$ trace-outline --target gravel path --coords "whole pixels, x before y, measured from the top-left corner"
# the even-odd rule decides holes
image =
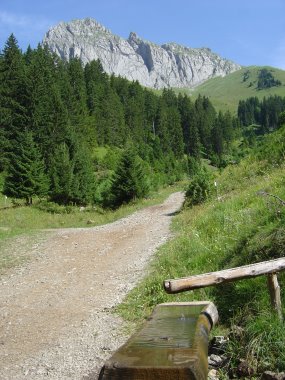
[[[112,308],[123,300],[126,294],[135,286],[145,273],[147,265],[156,249],[170,237],[169,227],[173,213],[181,207],[183,200],[183,193],[174,193],[163,204],[146,208],[116,222],[95,228],[63,229],[50,232],[31,247],[26,246],[25,250],[33,249],[33,259],[28,263],[0,278],[0,379],[7,380],[29,379],[33,380],[52,379],[95,379],[105,360],[127,339],[126,326],[122,320],[111,312]]]

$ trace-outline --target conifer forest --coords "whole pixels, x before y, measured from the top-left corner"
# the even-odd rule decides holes
[[[198,96],[195,100],[171,89],[165,89],[159,93],[143,87],[137,82],[131,82],[121,77],[110,76],[105,73],[99,61],[92,61],[84,67],[78,58],[65,62],[40,45],[35,49],[28,48],[24,54],[19,48],[16,38],[11,34],[3,48],[0,59],[0,142],[1,146],[0,171],[5,172],[4,193],[11,198],[24,199],[30,205],[35,197],[65,205],[71,204],[76,205],[97,204],[113,208],[134,199],[146,196],[149,191],[174,182],[194,172],[200,159],[207,159],[216,167],[224,166],[233,153],[231,142],[239,135],[242,125],[258,118],[256,107],[260,105],[250,99],[240,103],[237,117],[228,112],[217,112],[207,97]],[[278,112],[284,110],[285,102],[281,97],[278,101]],[[263,129],[268,129],[268,122]]]

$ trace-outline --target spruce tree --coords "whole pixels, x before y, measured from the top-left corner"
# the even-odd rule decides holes
[[[50,171],[51,185],[50,198],[54,201],[60,204],[69,204],[72,200],[72,192],[73,170],[73,163],[70,157],[70,153],[67,144],[64,142],[59,144],[56,148],[54,152],[53,159]]]
[[[27,70],[28,76],[29,112],[29,123],[34,133],[35,138],[40,147],[45,159],[45,162],[48,168],[50,167],[51,158],[57,145],[65,140],[68,133],[68,120],[66,108],[62,99],[58,69],[50,52],[45,48],[39,45],[35,51],[29,53],[29,65]]]
[[[70,88],[69,107],[69,117],[72,125],[76,126],[78,131],[84,134],[84,125],[85,119],[88,114],[87,103],[87,97],[85,81],[84,73],[81,61],[77,58],[69,60],[68,68],[68,72]]]
[[[25,199],[27,204],[32,204],[32,198],[35,196],[42,197],[47,195],[49,186],[48,178],[45,172],[45,167],[39,150],[35,143],[31,132],[26,130],[25,131],[17,133],[16,138],[13,144],[13,151],[9,156],[9,163],[7,173],[4,184],[4,194],[11,197],[16,198]]]
[[[77,147],[77,150],[73,162],[73,169],[71,187],[71,196],[72,200],[75,204],[79,204],[86,205],[92,201],[94,190],[95,192],[95,178],[92,165],[91,159],[91,155],[87,148],[82,145]]]
[[[178,99],[178,106],[181,117],[181,124],[183,133],[183,137],[185,149],[185,153],[196,158],[199,158],[200,154],[201,145],[197,125],[197,120],[195,107],[191,100],[188,96],[179,94]]]
[[[5,158],[11,149],[11,142],[16,136],[18,132],[23,130],[28,126],[27,105],[28,98],[27,91],[27,87],[26,68],[22,53],[18,46],[17,41],[13,34],[8,39],[1,54],[0,65],[0,120],[1,132],[0,132],[3,148],[0,159],[2,163],[1,165],[5,167]]]
[[[143,167],[142,163],[138,156],[137,156],[133,146],[129,145],[122,155],[115,172],[112,180],[111,193],[111,206],[115,208],[125,203],[127,203],[137,198],[141,198],[147,195],[148,191],[148,185],[146,176]]]
[[[100,135],[101,144],[109,145],[122,146],[125,142],[127,133],[126,133],[124,113],[124,110],[119,98],[115,91],[110,87],[107,91],[104,99],[102,102],[102,110],[100,124],[96,127],[98,127],[98,135]]]

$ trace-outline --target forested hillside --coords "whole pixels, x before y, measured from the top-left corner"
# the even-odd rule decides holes
[[[79,59],[72,59],[67,64],[40,45],[34,50],[30,48],[24,53],[19,49],[16,38],[11,35],[3,49],[0,61],[0,105],[1,145],[0,170],[5,172],[4,192],[8,197],[24,199],[30,205],[34,197],[45,198],[60,204],[78,204],[99,203],[112,207],[147,194],[148,190],[176,181],[191,169],[195,160],[201,157],[208,158],[216,162],[226,153],[237,130],[238,122],[229,112],[217,114],[208,98],[199,96],[194,103],[189,97],[175,94],[171,89],[165,89],[160,97],[136,82],[130,82],[123,78],[106,75],[99,61],[94,61],[83,67]],[[120,182],[129,182],[118,198],[118,186]]]

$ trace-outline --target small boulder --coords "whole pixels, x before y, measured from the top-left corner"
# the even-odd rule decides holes
[[[219,379],[217,370],[213,369],[211,369],[208,373],[208,380],[217,380]]]
[[[226,363],[227,359],[225,356],[221,356],[213,354],[211,354],[208,358],[208,363],[211,368],[219,368],[223,366]]]
[[[271,371],[266,371],[262,374],[261,379],[262,380],[285,380],[285,373],[283,372],[279,373],[275,373]]]

